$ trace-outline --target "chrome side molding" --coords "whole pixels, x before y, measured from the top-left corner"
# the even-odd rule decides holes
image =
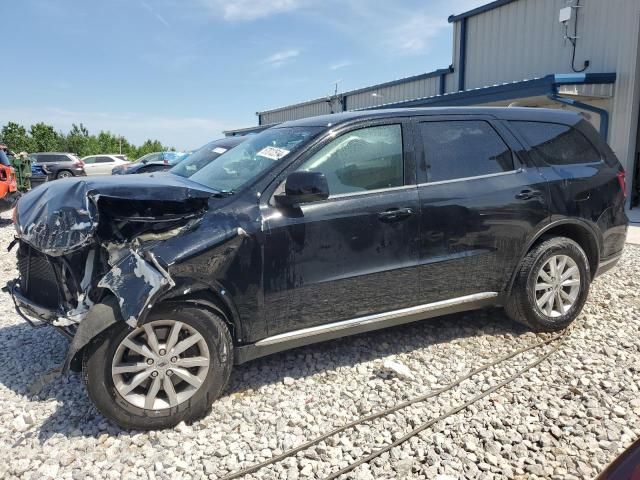
[[[265,338],[255,343],[255,347],[262,347],[279,343],[292,341],[299,338],[306,338],[361,326],[371,324],[386,322],[396,319],[401,319],[411,315],[418,315],[422,313],[433,312],[438,310],[445,309],[455,306],[471,303],[498,297],[498,292],[482,292],[474,294],[426,304],[391,311],[332,323],[325,325],[321,325],[302,329],[284,333]]]

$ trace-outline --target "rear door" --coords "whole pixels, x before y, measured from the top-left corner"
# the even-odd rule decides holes
[[[98,157],[94,156],[90,156],[83,159],[82,160],[84,164],[84,169],[86,174],[89,175],[96,175],[98,174],[96,161]]]
[[[362,126],[353,126],[344,131],[330,133],[323,144],[302,158],[285,173],[297,170],[319,171],[326,175],[331,196],[326,200],[304,204],[295,210],[280,208],[271,200],[262,206],[266,233],[264,251],[265,274],[264,281],[265,308],[270,335],[399,309],[417,304],[418,284],[418,243],[419,231],[418,200],[412,142],[409,130],[410,122],[399,119],[391,119]],[[281,187],[285,178],[284,174],[277,182]]]
[[[419,141],[418,178],[419,185],[421,241],[420,298],[423,303],[468,296],[493,296],[504,289],[519,259],[523,245],[533,231],[548,220],[546,184],[536,167],[522,162],[517,152],[521,147],[503,123],[486,116],[433,116],[416,120]]]
[[[107,156],[99,156],[95,158],[94,171],[96,175],[110,175],[112,169],[116,164],[114,158]]]

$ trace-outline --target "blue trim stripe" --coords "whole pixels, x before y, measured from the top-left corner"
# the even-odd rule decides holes
[[[554,79],[556,83],[584,83],[586,78],[586,74],[582,73],[571,73],[567,74],[555,74]]]
[[[461,91],[465,90],[466,59],[467,36],[467,22],[466,18],[463,18],[460,27],[460,37],[459,60],[458,87],[458,90]]]

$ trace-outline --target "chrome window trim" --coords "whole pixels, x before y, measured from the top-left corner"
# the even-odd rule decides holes
[[[498,296],[498,292],[483,292],[441,301],[366,316],[302,329],[284,333],[265,338],[255,343],[255,346],[259,347],[271,345],[294,340],[300,338],[306,338],[331,332],[343,330],[357,326],[382,322],[411,315],[429,312],[467,303],[494,298]]]
[[[454,179],[444,180],[432,182],[426,182],[418,184],[419,188],[421,186],[438,185],[457,182],[479,179],[489,178],[515,174],[523,172],[523,168],[519,168],[512,170],[508,171],[489,174],[467,177],[463,177]]]
[[[407,189],[416,188],[417,187],[416,183],[411,185],[404,185],[395,187],[391,187],[379,189],[361,191],[345,193],[333,195],[333,197],[331,194],[327,200],[337,199],[347,197],[359,196],[368,194],[377,193],[381,193],[391,191],[395,191]]]

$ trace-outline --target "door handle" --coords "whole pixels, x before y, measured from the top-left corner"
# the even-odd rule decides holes
[[[542,194],[543,193],[538,190],[528,189],[525,189],[515,195],[515,198],[519,200],[526,200],[541,196]]]
[[[412,208],[391,208],[378,214],[379,219],[384,222],[390,222],[402,220],[410,216],[414,213]]]

